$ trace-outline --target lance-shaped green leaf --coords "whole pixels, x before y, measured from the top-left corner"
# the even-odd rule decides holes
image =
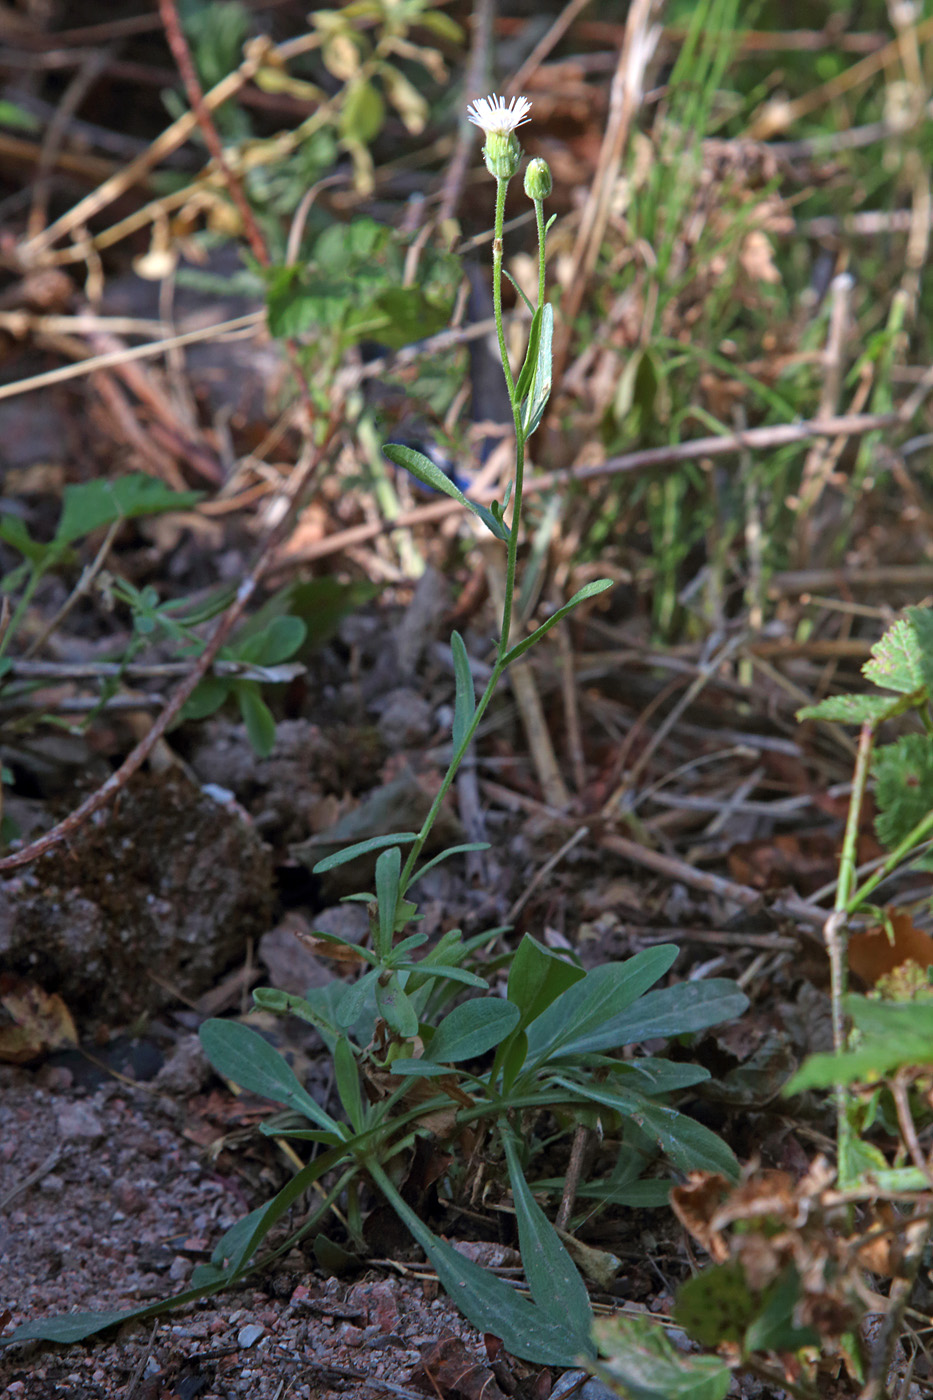
[[[537,364],[540,341],[542,312],[540,306],[533,314],[526,354],[520,374],[515,386],[517,400],[522,403],[529,391]]]
[[[450,1064],[480,1056],[500,1043],[514,1028],[518,1021],[519,1009],[510,1002],[496,998],[470,1000],[454,1008],[439,1024],[428,1046],[428,1053],[425,1060],[409,1059],[394,1061],[392,1068],[394,1073],[418,1075],[441,1073]]]
[[[353,844],[318,861],[312,868],[314,874],[323,873],[353,860],[362,855],[396,844],[407,844],[415,840],[416,832],[402,832],[375,836]]]
[[[522,423],[525,439],[532,435],[540,423],[551,392],[552,367],[553,307],[548,302],[543,308],[539,308],[540,324],[532,386],[522,410]]]
[[[367,1164],[372,1177],[434,1266],[441,1284],[462,1313],[476,1328],[499,1338],[507,1350],[517,1357],[543,1365],[570,1367],[578,1362],[580,1355],[577,1335],[569,1328],[565,1317],[553,1317],[524,1298],[489,1271],[461,1255],[447,1243],[437,1237],[403,1199],[388,1176],[377,1162]],[[586,1353],[592,1356],[593,1348],[587,1343]]]
[[[452,733],[454,752],[458,751],[468,731],[474,715],[476,706],[474,686],[467,649],[460,634],[455,630],[451,637],[451,644],[455,673],[456,694]]]
[[[377,955],[382,958],[387,957],[392,948],[400,886],[401,852],[398,845],[382,852],[376,863],[375,874],[378,914],[378,922],[375,930]]]
[[[396,465],[407,470],[426,486],[455,500],[476,515],[495,537],[504,541],[509,540],[509,529],[501,519],[497,519],[487,507],[468,498],[433,461],[424,454],[402,444],[391,443],[383,446],[383,454]]]
[[[509,1175],[517,1222],[521,1257],[526,1279],[534,1302],[546,1315],[565,1320],[569,1331],[576,1339],[578,1353],[582,1355],[589,1349],[589,1336],[594,1318],[585,1285],[567,1250],[535,1199],[524,1177],[511,1133],[507,1131],[504,1138]]]
[[[282,1056],[257,1032],[243,1024],[211,1018],[200,1027],[199,1036],[204,1052],[218,1073],[247,1090],[293,1109],[307,1117],[325,1130],[336,1131],[339,1126],[310,1096]]]
[[[522,655],[577,606],[583,602],[602,593],[612,586],[612,580],[608,579],[594,580],[579,590],[568,603],[561,607],[531,634],[509,650],[504,659],[504,664],[508,665]]]

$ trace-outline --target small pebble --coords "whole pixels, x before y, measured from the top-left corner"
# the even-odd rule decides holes
[[[104,1129],[99,1119],[88,1104],[80,1102],[65,1102],[56,1107],[55,1116],[61,1137],[66,1140],[83,1139],[95,1140],[104,1136]]]
[[[237,1335],[238,1345],[243,1348],[248,1348],[254,1345],[264,1333],[264,1328],[260,1325],[254,1323],[243,1326],[239,1331]]]

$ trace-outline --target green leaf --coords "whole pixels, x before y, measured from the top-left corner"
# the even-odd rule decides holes
[[[388,443],[382,447],[383,453],[391,462],[407,470],[426,486],[457,501],[479,518],[489,531],[499,540],[509,541],[509,529],[503,521],[497,520],[487,507],[469,499],[465,495],[435,463],[423,453],[402,444]]]
[[[338,1125],[309,1095],[283,1057],[257,1032],[237,1022],[210,1019],[201,1026],[199,1036],[204,1052],[218,1073],[232,1080],[243,1089],[282,1104],[302,1114],[327,1131],[337,1131]]]
[[[630,1400],[725,1400],[731,1381],[731,1373],[727,1364],[714,1357],[684,1355],[672,1342],[659,1322],[645,1318],[617,1316],[595,1322],[594,1340],[606,1358],[591,1368],[619,1394]]]
[[[533,1301],[545,1315],[564,1322],[575,1336],[577,1350],[581,1355],[587,1351],[593,1316],[586,1287],[567,1250],[535,1199],[524,1177],[511,1134],[507,1129],[503,1135],[518,1230],[522,1264]]]
[[[402,1198],[380,1165],[374,1162],[369,1164],[371,1175],[412,1235],[421,1246],[437,1273],[439,1281],[459,1309],[472,1325],[499,1338],[507,1350],[515,1356],[542,1365],[570,1367],[580,1360],[579,1340],[564,1321],[548,1316],[490,1272],[465,1257],[434,1235],[421,1219]],[[592,1354],[592,1345],[586,1345],[585,1352]]]
[[[452,739],[454,751],[458,751],[468,731],[475,712],[475,692],[468,654],[461,635],[455,630],[451,636],[451,646],[454,665],[456,689],[454,715],[452,729]]]
[[[759,1351],[793,1353],[806,1346],[819,1346],[820,1335],[813,1327],[800,1327],[794,1323],[794,1312],[802,1296],[800,1279],[793,1265],[787,1267],[767,1290],[763,1298],[759,1315],[748,1325],[743,1342],[743,1350],[746,1355]]]
[[[875,783],[875,798],[879,809],[875,824],[879,840],[890,850],[900,844],[933,808],[933,736],[915,733],[901,736],[894,742],[875,751],[872,767]]]
[[[738,1178],[738,1164],[734,1155],[722,1138],[701,1124],[669,1106],[653,1102],[635,1090],[618,1089],[596,1084],[586,1077],[575,1080],[556,1074],[550,1081],[586,1099],[612,1108],[629,1118],[658,1145],[668,1160],[684,1172],[703,1170],[721,1173],[733,1181]]]
[[[515,386],[517,401],[522,402],[529,391],[536,366],[541,330],[541,309],[539,306],[533,313],[526,354],[520,374]]]
[[[541,1062],[576,1053],[578,1042],[586,1044],[588,1039],[628,1007],[669,970],[680,950],[674,945],[659,945],[642,951],[625,961],[606,964],[590,971],[583,980],[566,990],[530,1027],[528,1038],[529,1057],[534,1061]],[[603,1049],[609,1047],[599,1044],[586,1048]]]
[[[673,1311],[675,1321],[695,1340],[705,1347],[713,1348],[722,1343],[738,1343],[754,1320],[759,1306],[758,1301],[751,1294],[742,1264],[735,1260],[707,1267],[679,1287]]]
[[[357,142],[365,146],[370,144],[380,132],[385,118],[385,105],[379,92],[372,84],[364,79],[356,79],[344,89],[344,97],[338,120],[340,135],[344,140]]]
[[[189,509],[201,499],[203,493],[194,491],[174,492],[156,479],[140,472],[111,480],[101,479],[65,488],[63,509],[53,543],[60,548],[102,527],[110,525],[119,520],[163,513],[168,511]]]
[[[871,659],[862,668],[862,674],[881,687],[908,695],[919,690],[924,686],[924,670],[921,652],[914,629],[906,617],[897,620],[871,649]]]
[[[871,721],[875,726],[914,707],[917,696],[913,695],[898,699],[884,695],[853,694],[828,697],[819,703],[801,708],[796,713],[796,718],[801,722],[810,719],[820,719],[825,721],[860,725]]]
[[[264,630],[257,633],[251,640],[257,644],[253,655],[242,659],[248,659],[261,666],[272,666],[277,665],[291,658],[304,643],[307,635],[307,627],[302,619],[288,614],[273,617]],[[237,656],[237,638],[230,649]]]
[[[375,951],[380,958],[386,958],[392,949],[400,887],[401,852],[399,846],[393,846],[378,857],[375,870],[375,877],[378,913],[378,922],[375,930],[376,940]]]
[[[397,977],[393,974],[384,985],[378,978],[375,984],[375,999],[378,1010],[390,1028],[403,1038],[410,1039],[417,1035],[419,1027],[418,1016],[413,1003],[401,986]]]
[[[742,1015],[748,1007],[748,997],[729,979],[709,979],[682,983],[646,995],[628,1010],[608,1021],[601,1031],[575,1041],[572,1048],[565,1047],[564,1053],[579,1053],[592,1050],[603,1050],[641,1041],[693,1033]]]
[[[551,392],[552,364],[553,310],[551,303],[546,303],[543,308],[539,308],[541,315],[540,331],[537,350],[532,388],[523,408],[522,421],[524,435],[526,440],[534,433],[541,420]]]
[[[933,608],[910,607],[906,610],[908,619],[916,641],[919,654],[919,666],[927,692],[933,696]]]
[[[520,1026],[523,1030],[541,1015],[563,993],[586,977],[585,970],[547,949],[526,933],[514,956],[508,978],[508,998],[521,1012]]]
[[[363,1130],[365,1115],[358,1070],[353,1050],[346,1036],[341,1035],[337,1041],[334,1050],[334,1077],[339,1097],[351,1125],[357,1134]]]
[[[509,665],[535,644],[552,628],[581,603],[604,592],[613,585],[613,581],[609,579],[594,580],[579,590],[570,601],[561,607],[545,622],[538,627],[534,632],[510,649],[503,661],[505,665]]]
[[[36,132],[40,130],[41,124],[36,116],[24,108],[3,98],[0,102],[0,124],[15,129]]]
[[[313,874],[320,874],[349,862],[360,856],[396,844],[406,844],[415,840],[416,832],[400,832],[384,835],[374,836],[353,844],[318,861],[312,868]]]
[[[362,1015],[371,996],[375,996],[381,969],[376,967],[345,989],[336,1009],[337,1022],[343,1028],[353,1027]]]
[[[240,711],[251,746],[260,759],[268,757],[274,749],[276,740],[276,729],[274,717],[262,697],[257,683],[253,681],[244,681],[236,680],[233,685]]]
[[[783,1089],[784,1096],[790,1096],[811,1088],[825,1088],[853,1083],[871,1083],[901,1068],[914,1065],[923,1066],[933,1063],[933,1006],[930,1002],[900,1003],[882,1002],[863,997],[850,996],[845,999],[846,1008],[863,1039],[856,1049],[838,1054],[818,1054],[808,1058]]]
[[[490,842],[472,842],[452,846],[439,853],[416,870],[412,875],[406,887],[406,891],[429,871],[433,868],[449,858],[459,854],[490,849]]]
[[[510,1002],[496,998],[470,1000],[454,1008],[439,1024],[427,1048],[432,1059],[439,1062],[454,1063],[480,1056],[500,1043],[515,1027],[519,1019],[519,1009]]]
[[[33,540],[25,524],[19,517],[5,514],[0,516],[0,538],[21,553],[35,569],[43,568],[49,560],[53,558],[55,553],[52,546]]]

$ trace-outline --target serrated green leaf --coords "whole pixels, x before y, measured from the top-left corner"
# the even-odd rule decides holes
[[[415,840],[416,832],[399,832],[386,835],[374,836],[353,844],[318,861],[312,868],[313,874],[321,874],[355,859],[359,856],[379,850],[396,843],[405,844]]]
[[[897,620],[871,649],[871,658],[862,668],[862,673],[880,687],[906,694],[920,690],[924,683],[921,651],[913,627],[905,617]]]
[[[501,519],[497,519],[487,507],[469,499],[465,495],[435,463],[423,453],[402,444],[388,443],[382,449],[384,455],[396,465],[404,468],[430,489],[440,492],[457,501],[479,518],[486,527],[496,538],[507,542],[509,538],[509,528]]]
[[[451,636],[451,645],[455,674],[455,706],[452,730],[453,751],[458,752],[472,721],[476,707],[475,692],[469,657],[461,635],[455,630]]]
[[[914,707],[916,697],[912,695],[897,699],[887,695],[858,694],[833,696],[813,705],[804,707],[796,712],[796,718],[800,721],[811,719],[820,719],[825,721],[860,725],[868,721],[876,725]]]
[[[714,1348],[722,1343],[739,1343],[758,1312],[759,1303],[750,1292],[744,1268],[738,1260],[733,1260],[707,1267],[679,1287],[673,1310],[674,1319],[691,1337],[705,1347]]]
[[[933,808],[933,737],[925,733],[903,735],[893,743],[876,750],[872,766],[875,783],[875,798],[879,810],[875,824],[879,840],[889,849],[898,846]]]
[[[508,665],[522,655],[568,614],[581,603],[600,594],[613,586],[613,581],[609,579],[594,580],[579,590],[568,603],[559,608],[549,619],[538,627],[534,632],[510,649],[504,660],[504,664]]]
[[[535,1199],[524,1177],[511,1133],[507,1131],[504,1138],[509,1177],[515,1209],[521,1257],[526,1280],[535,1305],[547,1316],[564,1321],[575,1340],[577,1353],[584,1354],[588,1347],[593,1316],[586,1287],[567,1250]]]
[[[920,669],[928,694],[933,695],[933,608],[910,607],[905,611],[917,644]]]
[[[731,1372],[727,1364],[714,1357],[684,1355],[669,1338],[658,1321],[618,1316],[598,1320],[593,1327],[597,1346],[606,1359],[591,1368],[625,1400],[724,1400],[731,1382]]]
[[[199,1039],[207,1057],[219,1074],[232,1080],[242,1088],[298,1111],[326,1131],[337,1131],[338,1125],[314,1100],[301,1084],[281,1054],[253,1029],[236,1022],[210,1018],[200,1027]]]

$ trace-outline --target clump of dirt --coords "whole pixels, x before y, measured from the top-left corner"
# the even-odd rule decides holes
[[[242,815],[216,802],[182,775],[140,776],[122,793],[119,802],[82,828],[68,845],[55,850],[17,876],[0,882],[0,956],[6,969],[56,990],[74,1013],[119,1023],[159,1009],[181,996],[191,999],[215,985],[218,979],[270,925],[273,905],[273,870],[270,852]]]

